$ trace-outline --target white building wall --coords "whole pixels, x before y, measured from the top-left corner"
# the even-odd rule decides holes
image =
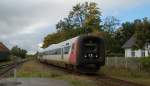
[[[142,50],[140,49],[138,50],[132,50],[135,52],[135,56],[133,57],[142,57]]]
[[[125,49],[125,57],[131,57],[131,49]]]
[[[129,48],[128,48],[126,49],[125,50],[125,57],[144,57],[142,55],[143,50],[139,49],[140,50],[133,50]],[[148,51],[147,50],[143,51],[145,52],[145,56],[148,56]],[[132,52],[135,52],[135,54],[136,55],[132,56]]]
[[[148,50],[145,50],[145,56],[148,56]]]

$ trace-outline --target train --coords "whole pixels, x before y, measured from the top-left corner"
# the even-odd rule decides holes
[[[105,48],[103,39],[97,36],[91,35],[81,35],[67,40],[59,43],[50,45],[49,47],[45,49],[41,52],[39,53],[38,58],[41,62],[44,62],[58,66],[70,69],[74,69],[72,70],[82,73],[95,73],[100,70],[101,66],[105,65]]]

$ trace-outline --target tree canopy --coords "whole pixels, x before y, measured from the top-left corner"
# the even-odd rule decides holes
[[[44,39],[43,44],[43,48],[47,48],[49,45],[54,44],[82,34],[86,34],[88,33],[95,34],[102,37],[105,41],[106,47],[106,53],[107,55],[115,53],[123,54],[124,51],[122,47],[125,42],[134,34],[137,39],[136,44],[134,47],[138,48],[142,48],[144,44],[149,43],[150,43],[150,19],[146,18],[142,19],[137,19],[132,22],[127,21],[120,24],[120,20],[118,19],[114,16],[106,16],[102,21],[101,16],[101,12],[96,3],[92,2],[87,2],[83,3],[80,3],[73,7],[72,9],[69,13],[67,17],[59,21],[56,25],[56,32],[51,34],[48,34]]]
[[[11,50],[11,54],[14,56],[16,56],[24,59],[26,56],[27,51],[18,47],[19,46],[14,46]]]
[[[136,43],[134,47],[140,49],[138,48],[143,49],[145,46],[146,45],[150,44],[150,18],[149,20],[146,16],[146,18],[143,18],[143,20],[140,20],[138,19],[134,21],[135,23],[135,30],[136,28],[135,32],[135,36],[137,40],[136,39]],[[150,48],[147,47],[147,48],[149,52],[148,52],[150,56]]]
[[[45,48],[52,44],[54,44],[65,40],[69,38],[75,37],[75,36],[87,33],[90,33],[99,31],[101,26],[100,27],[101,18],[100,20],[101,13],[98,8],[96,3],[92,2],[88,3],[89,2],[86,2],[82,4],[80,3],[73,7],[71,11],[69,13],[68,17],[63,19],[64,20],[61,20],[56,24],[56,28],[57,32],[52,34],[47,35],[44,39],[43,49],[44,48]],[[56,39],[57,37],[57,41]]]

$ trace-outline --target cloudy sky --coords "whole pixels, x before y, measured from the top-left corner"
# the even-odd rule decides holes
[[[139,18],[148,17],[150,18],[150,10],[149,12],[150,6],[150,0],[0,0],[0,41],[4,43],[9,48],[13,48],[11,47],[17,45],[20,47],[26,49],[29,53],[33,53],[39,50],[39,44],[42,43],[43,39],[47,34],[55,32],[55,24],[61,19],[62,19],[67,16],[72,7],[78,3],[88,1],[93,1],[98,3],[98,6],[102,12],[103,19],[106,16],[116,16],[121,22],[128,21],[132,21],[135,19]]]

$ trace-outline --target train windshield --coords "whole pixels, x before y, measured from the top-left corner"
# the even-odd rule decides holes
[[[95,43],[85,43],[84,46],[87,52],[88,51],[95,51],[96,53],[97,49],[97,44]]]

